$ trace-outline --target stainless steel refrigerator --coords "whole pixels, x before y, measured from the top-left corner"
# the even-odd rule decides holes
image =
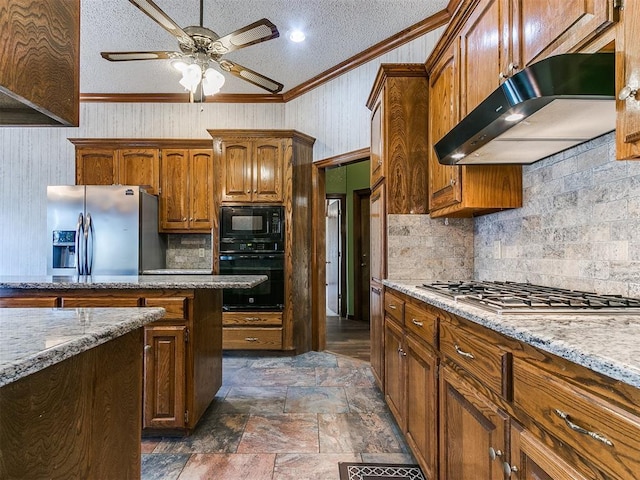
[[[136,275],[145,270],[166,268],[166,236],[158,233],[158,199],[137,186],[88,186],[47,186],[47,274],[68,276],[79,275]]]

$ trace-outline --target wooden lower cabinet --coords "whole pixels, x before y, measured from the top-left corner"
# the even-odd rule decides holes
[[[281,350],[283,347],[283,312],[241,311],[243,312],[225,312],[222,314],[223,330],[223,348],[226,350]]]
[[[560,457],[551,449],[540,441],[530,432],[516,422],[512,422],[510,433],[510,461],[503,463],[505,474],[508,478],[513,478],[519,480],[587,480],[588,478],[570,465]]]
[[[39,291],[14,289],[3,291],[0,303],[1,307],[50,307],[54,306],[72,308],[149,306],[165,308],[166,314],[162,319],[144,327],[144,342],[138,346],[145,357],[141,371],[143,389],[142,419],[143,435],[182,434],[192,431],[222,384],[222,291],[210,289],[186,290],[135,289],[75,290],[71,296],[68,290],[45,290]]]
[[[372,372],[377,383],[382,391],[384,388],[384,362],[385,354],[384,350],[385,346],[384,337],[384,312],[383,287],[372,280],[370,286],[370,340],[371,344],[370,361]]]
[[[452,480],[457,479],[479,479],[504,480],[503,465],[508,443],[509,416],[467,382],[458,376],[451,367],[445,366],[440,369],[440,478]]]
[[[410,336],[406,336],[406,396],[407,400],[406,415],[406,438],[426,477],[430,479],[437,479],[438,463],[437,457],[438,447],[438,425],[437,409],[438,388],[437,383],[438,355],[425,345]]]
[[[186,326],[181,326],[146,327],[144,334],[144,363],[143,428],[184,428],[187,420],[185,413],[185,359]]]
[[[405,388],[406,382],[405,375],[405,361],[406,353],[404,349],[404,335],[403,328],[387,316],[385,320],[385,397],[387,404],[403,433],[406,429],[406,397]]]

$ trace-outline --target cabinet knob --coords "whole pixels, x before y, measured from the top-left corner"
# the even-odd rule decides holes
[[[247,190],[247,192],[245,193],[250,194],[251,192],[251,190]]]
[[[499,457],[503,457],[503,453],[500,449],[496,450],[492,447],[489,447],[489,455],[492,461]]]
[[[144,346],[144,352],[147,353],[151,351],[152,350],[152,346],[148,344]]]
[[[450,185],[453,186],[456,184],[456,180],[455,178],[451,178],[450,181]]]
[[[503,470],[506,477],[510,477],[513,473],[518,473],[519,469],[514,464],[513,466],[506,462],[504,462],[503,465]]]
[[[189,221],[192,222],[193,221],[193,217],[189,218]]]
[[[500,80],[503,80],[508,78],[508,75],[503,72],[500,72],[498,76]]]
[[[621,100],[625,100],[630,97],[636,99],[637,89],[634,89],[628,85],[625,85],[620,91],[618,95],[618,99]]]
[[[185,217],[184,216],[182,220],[183,222],[187,221],[187,218]]]
[[[255,189],[254,188],[253,193],[257,193],[257,190]]]

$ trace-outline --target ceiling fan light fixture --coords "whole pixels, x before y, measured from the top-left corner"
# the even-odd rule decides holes
[[[197,64],[191,64],[186,66],[182,72],[183,76],[179,82],[185,89],[195,93],[196,90],[202,79],[202,70]]]
[[[212,68],[207,68],[204,73],[202,81],[203,92],[205,96],[209,96],[218,93],[225,82],[225,77],[221,73],[216,70]]]
[[[189,63],[183,59],[179,59],[177,60],[173,60],[171,63],[172,67],[181,72],[185,72],[183,71],[188,67]]]

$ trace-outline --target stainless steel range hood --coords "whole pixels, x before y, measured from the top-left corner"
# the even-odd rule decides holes
[[[613,53],[567,54],[550,57],[526,68],[508,79],[434,146],[439,162],[446,165],[463,164],[528,164],[584,142],[615,129],[615,70]]]

